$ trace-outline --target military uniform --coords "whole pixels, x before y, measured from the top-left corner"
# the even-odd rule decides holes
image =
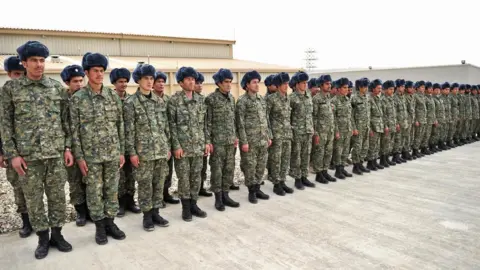
[[[453,141],[458,142],[457,131],[456,133],[459,123],[460,119],[459,118],[460,111],[459,98],[458,94],[452,94],[454,93],[450,94],[448,99],[450,104],[451,122],[449,125],[447,138],[450,143]],[[442,128],[443,132],[447,131]],[[450,146],[454,146],[451,143]]]
[[[464,133],[465,123],[466,108],[465,105],[465,95],[463,94],[458,94],[459,110],[459,121],[456,132],[457,136],[462,143],[465,139]]]
[[[472,93],[471,97],[472,111],[472,122],[470,132],[471,136],[474,138],[476,137],[477,127],[478,122],[480,118],[479,106],[479,102],[477,98],[477,95],[473,95]]]
[[[422,147],[424,152],[428,154],[430,153],[431,154],[429,150],[428,150],[430,139],[432,135],[432,129],[434,125],[437,121],[435,112],[436,112],[434,99],[432,95],[426,94],[425,97],[425,102],[427,110],[426,115],[427,123],[426,121],[425,131],[425,135],[421,144],[421,148]]]
[[[419,157],[420,155],[419,150],[426,135],[427,115],[427,111],[425,94],[418,92],[414,95],[415,101],[415,117],[416,121],[421,125],[415,127],[415,132],[413,148],[414,153]]]
[[[442,97],[445,115],[445,122],[446,122],[443,129],[442,130],[442,134],[441,136],[442,140],[442,144],[449,145],[452,143],[448,141],[449,139],[449,131],[450,127],[454,120],[453,118],[451,104],[450,100],[449,95],[442,94]]]
[[[347,164],[347,159],[349,154],[351,135],[352,137],[352,107],[351,102],[349,97],[340,95],[336,95],[332,101],[334,108],[335,131],[336,135],[337,133],[341,136],[334,141],[334,165],[336,166],[337,172],[334,176],[341,178],[340,174],[351,176],[343,169]]]
[[[358,94],[353,96],[351,100],[352,108],[352,119],[353,117],[352,126],[352,130],[358,130],[358,135],[352,137],[352,160],[354,164],[359,164],[363,163],[367,156],[369,145],[370,119],[370,107],[369,97],[365,95]]]
[[[406,105],[408,114],[408,121],[409,125],[408,136],[406,140],[403,148],[406,153],[408,153],[408,159],[412,160],[412,156],[410,154],[411,150],[412,151],[414,139],[415,138],[414,134],[417,120],[415,116],[416,115],[415,106],[416,101],[415,98],[415,94],[405,94]],[[413,157],[416,158],[416,156]]]
[[[396,164],[395,162],[390,162],[389,155],[392,153],[394,140],[396,131],[396,113],[394,100],[393,96],[387,96],[385,95],[380,98],[383,115],[384,128],[389,128],[388,132],[384,132],[381,138],[380,143],[381,161],[381,165],[385,167]]]
[[[396,92],[394,96],[395,111],[396,119],[397,124],[400,126],[400,131],[395,133],[395,137],[393,151],[395,153],[398,155],[402,152],[402,158],[406,159],[408,156],[407,152],[408,146],[407,146],[412,125],[411,121],[411,117],[408,111],[406,95]],[[398,158],[396,159],[397,163],[398,163]]]
[[[471,135],[470,131],[471,131],[472,120],[473,118],[472,104],[471,95],[466,93],[464,97],[465,114],[465,118],[464,135],[465,139],[468,140],[470,139]]]
[[[449,102],[451,98],[445,99],[442,98],[442,93],[433,97],[435,104],[435,115],[438,122],[438,126],[433,126],[432,135],[430,139],[430,143],[432,146],[439,145],[441,149],[443,149],[442,144],[449,127],[449,124],[446,118],[445,109],[445,102]]]
[[[376,170],[376,168],[384,168],[381,166],[376,166],[377,162],[377,158],[379,158],[380,144],[381,137],[383,136],[384,130],[383,113],[380,94],[376,96],[373,96],[370,100],[370,123],[371,131],[369,143],[369,149],[367,157],[369,163],[367,167],[369,169]]]

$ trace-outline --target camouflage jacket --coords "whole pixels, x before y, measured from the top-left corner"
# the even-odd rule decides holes
[[[234,98],[229,92],[227,96],[222,94],[218,88],[216,90],[205,98],[206,112],[207,110],[206,119],[206,136],[207,140],[214,144],[223,145],[233,145],[237,139],[235,123],[235,102]]]
[[[436,113],[434,97],[431,95],[425,95],[425,98],[427,110],[427,123],[428,125],[432,125],[437,121],[435,111]]]
[[[353,122],[352,113],[352,107],[351,102],[349,97],[345,96],[337,95],[332,99],[332,103],[334,107],[335,132],[352,132],[352,120]]]
[[[272,138],[272,133],[269,127],[267,113],[267,106],[264,98],[257,94],[255,96],[251,96],[247,93],[246,93],[240,97],[236,105],[236,126],[239,139],[239,145],[248,144],[254,146],[268,145],[268,140]]]
[[[471,95],[469,93],[467,96],[466,94],[464,98],[465,114],[465,119],[468,120],[472,120],[473,118],[472,101]]]
[[[292,129],[290,121],[291,115],[290,99],[288,95],[283,96],[278,92],[269,95],[266,100],[267,106],[267,113],[271,130],[273,135],[273,139],[280,139],[291,140],[293,135],[292,134]]]
[[[370,124],[370,117],[369,96],[357,94],[352,96],[351,100],[352,112],[352,130],[369,130]]]
[[[415,96],[414,94],[410,95],[411,94],[405,94],[405,97],[407,110],[409,117],[409,123],[413,125],[417,122],[417,120],[415,116],[416,112],[415,111],[415,102],[416,104]]]
[[[312,101],[313,103],[313,112],[314,134],[318,136],[323,133],[334,132],[335,129],[334,112],[333,104],[331,104],[329,95],[320,92],[316,95],[315,95]]]
[[[472,111],[472,119],[476,119],[475,120],[480,118],[479,109],[479,102],[476,95],[472,95],[471,97]]]
[[[311,95],[307,92],[302,94],[295,90],[290,96],[291,118],[291,122],[294,138],[298,135],[310,134],[311,136],[313,133],[313,106],[312,99]]]
[[[135,94],[128,97],[124,103],[123,111],[125,127],[125,145],[126,153],[131,156],[137,155],[142,160],[152,161],[150,160],[166,159],[170,150],[170,135],[166,109],[166,104],[163,99],[152,93],[151,98],[148,98],[141,93],[139,89]]]
[[[459,120],[465,120],[465,112],[464,99],[464,95],[462,94],[457,94],[457,98],[459,106],[458,108],[459,110],[459,112],[458,116]]]
[[[425,94],[420,93],[416,93],[414,97],[415,99],[415,117],[416,121],[423,125],[427,124],[427,112],[426,99]]]
[[[406,94],[399,94],[397,91],[394,96],[394,101],[396,114],[396,118],[397,124],[399,124],[401,129],[407,129],[412,125],[411,118],[409,115],[407,108],[407,101],[405,95]]]
[[[380,95],[378,95],[370,98],[370,130],[371,130],[377,133],[383,133],[384,131],[383,112],[382,108],[382,104]]]
[[[457,121],[459,120],[459,102],[458,95],[450,94],[447,96],[449,97],[448,99],[450,104],[451,112],[451,119]]]
[[[445,115],[445,121],[448,123],[452,123],[452,120],[451,115],[452,117],[451,110],[451,104],[449,99],[450,99],[448,95],[441,94],[441,98],[443,102]]]
[[[118,95],[118,92],[116,92],[115,88],[114,91],[119,97],[123,105],[127,99],[131,96],[133,95],[131,95],[126,92],[125,91],[125,96],[123,98]]]
[[[396,123],[397,125],[396,118],[396,114],[394,98],[393,96],[388,96],[384,95],[386,96],[382,96],[381,100],[383,115],[383,119],[384,127],[388,127],[389,128],[389,132],[393,133],[396,132]]]
[[[187,97],[185,91],[180,91],[172,95],[167,107],[167,113],[169,121],[172,149],[175,150],[182,149],[185,157],[196,157],[204,155],[205,145],[210,143],[206,141],[206,128],[205,121],[206,109],[203,96],[194,92],[193,91],[191,100]]]
[[[61,84],[57,81],[44,76],[38,81],[32,80],[23,75],[20,79],[7,81],[3,87],[2,100],[2,137],[4,154],[7,159],[11,159],[15,157],[21,156],[27,161],[40,160],[52,158],[63,158],[63,153],[66,147],[71,147],[71,137],[70,130],[68,126],[68,96]]]
[[[445,116],[445,107],[444,102],[447,101],[448,101],[448,99],[444,100],[441,95],[436,95],[433,97],[435,104],[435,113],[437,121],[441,124],[447,123]]]

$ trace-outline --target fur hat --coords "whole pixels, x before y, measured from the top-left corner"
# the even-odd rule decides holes
[[[289,87],[293,90],[295,90],[295,88],[297,81],[297,74],[294,74],[291,78],[288,84],[289,84]]]
[[[93,67],[103,67],[105,71],[106,70],[108,66],[108,60],[103,54],[97,53],[92,53],[88,52],[83,56],[82,61],[82,66],[84,70],[88,70]]]
[[[25,61],[30,57],[36,56],[46,58],[49,56],[49,49],[43,44],[37,41],[29,41],[17,48],[17,52],[21,61]]]
[[[167,81],[167,75],[164,73],[160,71],[157,71],[155,74],[154,80],[163,79],[166,84]]]
[[[20,71],[25,71],[25,69],[20,60],[19,57],[15,56],[13,56],[6,58],[4,61],[4,69],[6,72],[15,71],[13,70]]]
[[[425,81],[417,81],[415,84],[415,88],[418,88],[422,86],[425,86]]]
[[[408,88],[413,88],[414,86],[414,85],[413,81],[406,81],[405,83],[405,87]]]
[[[151,76],[154,78],[156,74],[156,70],[155,69],[152,65],[146,64],[139,64],[135,69],[133,72],[132,77],[135,83],[139,83],[138,82],[142,77]]]
[[[395,85],[394,81],[390,80],[388,80],[384,82],[382,87],[383,87],[384,90],[387,90],[389,88],[394,88],[395,86]]]
[[[459,84],[457,83],[453,83],[451,86],[451,88],[458,88],[459,86]]]
[[[198,72],[197,73],[198,75],[196,79],[196,84],[203,84],[203,83],[205,80],[204,75],[202,73]]]
[[[436,83],[433,84],[433,89],[441,89],[442,88],[440,84]]]
[[[318,87],[317,83],[317,79],[315,78],[311,78],[308,82],[308,88],[310,89],[316,87]]]
[[[405,82],[406,83],[404,79],[397,79],[395,82],[395,87],[398,87],[405,86]]]
[[[290,78],[289,74],[285,72],[281,72],[277,74],[276,74],[272,81],[272,84],[277,86],[277,87],[285,83],[289,82]]]
[[[213,77],[215,84],[221,83],[226,79],[227,79],[233,80],[233,76],[232,72],[228,69],[225,69],[221,68],[218,72],[213,75]]]
[[[425,83],[425,86],[428,90],[428,88],[432,88],[433,86],[433,84],[432,83],[428,81],[428,82]]]
[[[368,87],[369,83],[369,82],[368,78],[363,78],[356,80],[355,84],[355,88],[358,89],[365,87]]]
[[[330,75],[321,75],[319,78],[319,85],[320,85],[326,82],[332,82],[332,79]]]
[[[295,74],[292,78],[292,80],[294,76],[296,78],[295,83],[295,84],[298,83],[305,81],[308,81],[309,79],[309,78],[308,74],[302,71],[300,71],[296,73]]]
[[[241,81],[241,85],[242,89],[246,90],[247,83],[248,85],[252,80],[257,79],[258,79],[260,83],[261,79],[261,76],[257,71],[253,70],[253,71],[246,72],[243,77]]]
[[[371,81],[369,85],[369,90],[371,91],[375,88],[380,85],[382,85],[382,81],[380,79],[376,79],[372,81]]]
[[[460,91],[464,91],[466,87],[464,84],[461,84],[459,87],[459,89]]]
[[[110,81],[113,85],[118,79],[123,78],[127,79],[127,82],[131,81],[130,80],[131,74],[129,70],[125,68],[114,68],[110,73]]]
[[[84,71],[82,67],[78,65],[69,65],[63,69],[60,75],[62,79],[62,81],[67,82],[73,77],[77,77],[79,76],[84,77],[85,75]]]
[[[465,90],[468,91],[471,89],[471,85],[470,84],[466,84],[465,86]]]
[[[348,88],[353,88],[353,84],[352,81],[349,81],[348,86]]]
[[[198,74],[196,70],[194,68],[190,67],[182,67],[177,71],[176,76],[176,78],[177,82],[181,82],[187,77],[192,77],[196,80],[198,78]]]
[[[338,79],[335,83],[336,87],[339,88],[345,85],[349,86],[347,85],[349,85],[349,81],[348,78],[342,78]]]
[[[449,83],[447,82],[446,82],[442,84],[441,88],[443,89],[450,88],[451,87]]]
[[[473,91],[478,91],[478,89],[477,85],[473,85],[471,89]]]
[[[272,85],[273,83],[273,79],[275,76],[275,74],[272,74],[266,77],[264,83],[266,87],[267,85],[267,87]]]

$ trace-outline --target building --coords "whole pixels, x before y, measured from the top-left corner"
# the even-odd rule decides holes
[[[416,67],[395,68],[369,69],[358,69],[332,70],[314,71],[310,72],[310,76],[318,77],[322,74],[330,74],[334,80],[343,77],[349,78],[352,82],[360,78],[366,77],[371,80],[379,78],[383,81],[388,80],[395,80],[401,78],[407,80],[415,81],[424,80],[438,83],[449,82],[455,82],[469,84],[480,84],[480,67],[470,64],[461,64],[457,65],[432,66]]]
[[[243,91],[240,86],[240,80],[247,71],[255,69],[260,73],[263,79],[271,73],[286,72],[293,74],[298,68],[234,59],[233,52],[234,40],[203,39],[112,33],[82,32],[32,29],[0,28],[0,62],[10,55],[16,55],[16,49],[22,44],[30,40],[36,40],[45,44],[49,48],[51,56],[47,58],[45,74],[60,81],[60,73],[65,66],[73,64],[81,64],[82,55],[87,52],[97,52],[106,55],[109,60],[109,66],[106,72],[104,84],[112,88],[109,78],[109,71],[114,68],[126,67],[131,71],[140,63],[149,63],[159,70],[165,72],[168,76],[165,93],[171,94],[180,89],[175,79],[175,73],[181,66],[192,66],[205,75],[204,91],[207,95],[216,88],[212,76],[220,68],[229,68],[234,74],[232,93],[237,98]],[[4,84],[9,78],[1,65],[0,70],[0,85]],[[132,80],[127,88],[130,93],[135,92],[136,86]],[[266,88],[261,86],[261,94],[265,93]]]

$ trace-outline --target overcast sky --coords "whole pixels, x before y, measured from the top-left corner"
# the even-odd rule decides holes
[[[317,69],[418,66],[427,65],[460,64],[461,60],[480,65],[480,10],[475,0],[439,0],[435,1],[417,0],[390,0],[376,1],[372,0],[290,1],[282,3],[278,1],[245,0],[229,1],[223,0],[115,1],[87,0],[78,1],[32,0],[17,1],[2,1],[1,26],[10,27],[148,34],[157,35],[230,39],[237,40],[234,50],[234,58],[298,67],[304,67],[305,50],[310,47],[317,51]]]

